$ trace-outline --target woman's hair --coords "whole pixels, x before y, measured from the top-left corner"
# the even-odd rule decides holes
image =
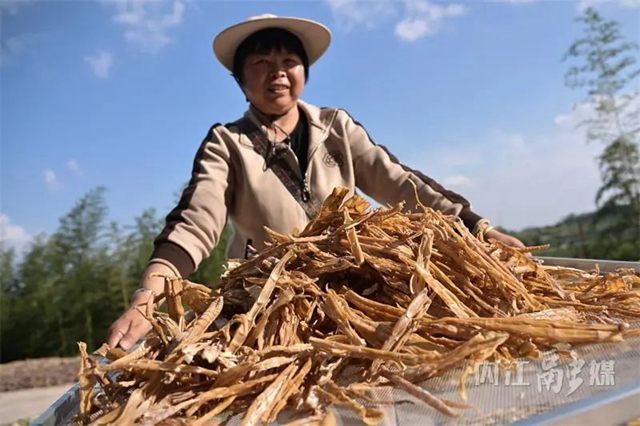
[[[299,56],[302,60],[305,72],[305,83],[308,78],[309,64],[308,57],[302,43],[299,38],[287,30],[276,28],[269,28],[254,33],[243,41],[237,49],[234,57],[233,70],[233,75],[240,84],[242,79],[242,71],[245,59],[252,53],[268,53],[274,50],[285,50]]]

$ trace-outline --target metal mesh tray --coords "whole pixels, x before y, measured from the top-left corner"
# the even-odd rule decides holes
[[[394,401],[393,405],[380,406],[386,413],[385,426],[432,425],[490,425],[577,424],[620,425],[640,416],[640,337],[617,343],[584,345],[575,349],[576,359],[558,359],[548,352],[540,360],[520,360],[517,371],[501,369],[495,363],[485,362],[466,380],[467,402],[476,409],[457,410],[462,416],[455,418],[446,416],[401,390],[390,388],[379,390],[374,396],[381,400]],[[78,412],[79,389],[76,384],[30,424],[46,426],[70,424]],[[438,397],[460,402],[460,378],[466,364],[425,382],[421,385]],[[622,267],[640,269],[640,262],[620,262],[574,259],[542,258],[545,264],[572,267],[588,270],[597,264],[603,273]],[[335,413],[339,425],[349,426],[363,424],[352,411],[337,409]],[[240,424],[242,417],[238,416],[227,421],[229,426]],[[640,328],[640,323],[634,323],[631,328]]]

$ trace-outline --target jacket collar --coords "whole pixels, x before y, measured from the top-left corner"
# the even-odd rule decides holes
[[[321,117],[321,109],[317,107],[299,99],[298,102],[298,106],[305,112],[311,126],[313,126],[323,131],[325,130],[326,126]],[[265,127],[256,116],[250,108],[245,111],[244,116],[250,119],[261,126],[261,127]]]
[[[298,101],[298,105],[306,116],[309,123],[309,149],[310,151],[319,143],[323,141],[326,135],[326,132],[330,124],[321,116],[321,109],[313,105],[299,99]],[[249,107],[243,115],[250,120],[266,133],[267,129],[260,121],[251,110]]]
[[[327,125],[328,124],[323,122],[320,112],[321,112],[320,108],[305,102],[301,100],[298,100],[298,105],[303,111],[306,115],[309,121],[310,126],[314,127],[318,129],[324,133]]]

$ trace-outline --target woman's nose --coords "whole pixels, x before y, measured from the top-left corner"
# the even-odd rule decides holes
[[[283,58],[276,58],[278,57],[274,58],[270,61],[271,67],[271,72],[274,73],[284,73],[286,69],[285,63],[285,59]]]
[[[285,72],[285,68],[282,63],[278,62],[274,62],[272,65],[271,70],[270,70],[272,75],[277,76],[282,76],[286,74]]]

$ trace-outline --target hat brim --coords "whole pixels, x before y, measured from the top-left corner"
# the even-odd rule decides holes
[[[320,23],[302,18],[282,17],[267,17],[247,21],[234,25],[224,30],[216,36],[213,42],[213,48],[215,55],[225,68],[232,72],[235,53],[239,45],[252,34],[258,31],[269,28],[280,28],[291,32],[300,39],[307,54],[310,65],[316,62],[327,50],[331,42],[331,33],[329,29]]]

